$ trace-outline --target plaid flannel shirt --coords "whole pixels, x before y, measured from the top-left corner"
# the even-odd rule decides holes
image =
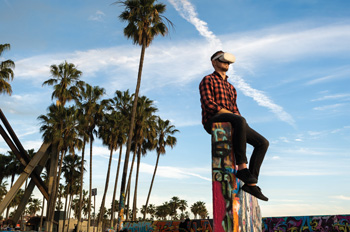
[[[211,74],[204,77],[200,83],[199,87],[200,93],[200,97],[202,112],[202,123],[203,125],[212,117],[216,114],[223,108],[227,109],[233,113],[240,115],[236,102],[237,94],[236,90],[232,84],[227,81],[228,77],[224,80],[217,72]]]

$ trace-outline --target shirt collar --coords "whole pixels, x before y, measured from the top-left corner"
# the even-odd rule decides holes
[[[222,79],[223,79],[221,75],[215,71],[212,73],[217,76]],[[226,80],[225,78],[226,82],[228,78],[229,78],[226,74]]]

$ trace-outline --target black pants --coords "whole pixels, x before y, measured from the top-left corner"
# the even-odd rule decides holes
[[[217,122],[230,122],[234,130],[232,140],[236,164],[248,163],[246,153],[246,145],[247,143],[253,146],[254,148],[253,152],[250,159],[249,165],[249,169],[252,174],[257,178],[258,178],[261,166],[268,148],[269,144],[268,140],[254,130],[250,128],[245,119],[241,116],[233,114],[227,113],[218,114],[211,118],[204,126],[205,130],[210,134],[212,129],[212,123]]]

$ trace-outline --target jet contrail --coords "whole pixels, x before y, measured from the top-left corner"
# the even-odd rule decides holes
[[[215,45],[218,51],[221,49],[222,45],[221,41],[216,36],[213,32],[208,29],[207,23],[200,19],[193,5],[187,0],[168,0],[174,7],[183,18],[195,26],[200,35],[204,37],[209,41],[211,45]],[[271,110],[281,120],[295,127],[295,122],[291,115],[284,111],[282,107],[276,104],[267,96],[261,91],[253,88],[247,83],[239,76],[233,75],[235,82],[236,87],[242,91],[244,95],[250,97],[260,105],[265,107]]]
[[[197,13],[193,5],[187,0],[169,0],[169,1],[184,19],[193,24],[201,36],[205,37],[210,43],[211,45],[215,45],[219,50],[222,46],[222,45],[221,41],[217,38],[213,32],[208,29],[207,23],[200,19],[199,18]]]

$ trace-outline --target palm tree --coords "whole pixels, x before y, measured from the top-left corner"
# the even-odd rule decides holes
[[[187,206],[187,201],[185,200],[180,200],[179,203],[179,209],[181,212],[180,216],[180,220],[182,220],[186,218],[186,214],[184,212],[187,208],[188,204]]]
[[[77,155],[69,154],[64,157],[63,161],[62,172],[66,182],[66,191],[65,212],[63,224],[65,225],[65,221],[67,216],[68,216],[66,208],[67,208],[68,201],[69,195],[71,200],[73,194],[77,192],[78,191],[73,191],[77,189],[77,188],[76,184],[79,183],[81,172],[80,173],[80,168],[82,165],[81,159],[82,158]],[[62,231],[63,232],[64,228],[63,226]],[[75,182],[75,187],[74,185]]]
[[[139,172],[140,163],[141,157],[141,152],[144,156],[146,154],[147,150],[151,150],[153,148],[150,142],[154,139],[155,135],[155,124],[156,116],[153,115],[158,109],[153,105],[153,101],[144,96],[142,96],[139,100],[136,119],[135,124],[135,134],[134,138],[135,148],[134,155],[137,151],[137,165],[135,185],[134,191],[133,212],[134,212],[132,220],[135,221],[136,219],[136,210],[134,210],[137,205],[137,192]]]
[[[105,207],[105,203],[106,195],[108,190],[110,173],[111,164],[112,160],[113,152],[114,151],[118,149],[120,143],[119,134],[124,132],[121,129],[120,126],[122,124],[121,119],[122,119],[121,114],[116,112],[112,112],[112,114],[105,114],[104,117],[99,126],[99,136],[102,140],[103,144],[108,146],[110,151],[109,164],[108,162],[107,174],[105,183],[105,187],[100,208],[100,216],[98,220],[99,228],[101,227],[102,221],[102,217],[104,214],[103,210]],[[111,211],[111,220],[112,218],[112,209]]]
[[[8,166],[11,161],[11,157],[3,154],[0,154],[0,184],[2,184],[3,179],[8,177],[11,173],[8,170]]]
[[[82,197],[82,201],[81,210],[83,213],[83,215],[87,216],[88,212],[88,191],[84,190],[83,190]],[[76,197],[72,202],[72,206],[74,215],[75,218],[79,218],[79,215],[81,215],[81,212],[79,212],[80,208],[80,195],[77,199]]]
[[[208,215],[208,212],[205,205],[205,202],[199,201],[195,202],[191,207],[191,211],[194,215],[195,219],[197,219],[197,215],[200,215],[201,219],[205,219]]]
[[[58,65],[51,65],[50,73],[54,77],[42,83],[45,85],[53,85],[54,89],[52,95],[52,99],[57,98],[57,104],[64,106],[67,101],[76,100],[78,97],[80,92],[79,89],[83,84],[84,82],[79,79],[82,74],[81,70],[76,69],[75,65],[71,63],[67,63],[67,61]]]
[[[54,210],[54,206],[56,201],[59,182],[62,170],[63,158],[68,151],[74,153],[75,146],[78,140],[77,135],[77,112],[75,107],[65,107],[61,105],[56,105],[52,104],[49,108],[49,111],[47,115],[42,115],[38,117],[42,125],[40,129],[43,138],[45,143],[51,143],[51,159],[55,160],[51,167],[54,170],[50,170],[50,178],[54,178],[52,182],[50,199],[48,203],[48,213],[47,220],[49,223],[48,227],[48,231],[51,231],[51,227],[53,222]],[[57,173],[57,167],[59,167],[58,174]],[[58,160],[60,162],[58,165]]]
[[[168,28],[164,23],[164,19],[171,24],[171,23],[167,18],[162,15],[166,10],[166,6],[163,4],[155,4],[155,0],[125,0],[115,2],[124,6],[125,10],[121,13],[119,17],[122,21],[126,21],[128,24],[124,29],[124,35],[128,38],[132,39],[133,43],[141,46],[141,52],[139,65],[137,82],[136,87],[133,105],[131,117],[131,121],[129,131],[123,173],[121,186],[120,203],[119,222],[122,219],[124,206],[125,189],[129,157],[131,148],[131,144],[134,130],[134,127],[139,90],[140,88],[142,71],[146,47],[148,47],[156,36],[160,34],[163,36],[168,33]]]
[[[170,215],[171,211],[170,207],[168,202],[165,202],[161,205],[156,207],[155,211],[155,215],[158,219],[165,220],[166,220],[168,215]]]
[[[155,126],[157,136],[156,136],[155,140],[154,140],[157,153],[157,158],[155,167],[150,187],[146,203],[146,209],[147,211],[147,207],[152,189],[159,161],[159,158],[161,154],[165,155],[166,151],[166,149],[165,151],[166,146],[170,146],[172,149],[176,144],[177,140],[176,137],[171,136],[174,134],[179,131],[172,125],[171,125],[169,120],[163,121],[159,116],[157,119],[156,128]],[[146,212],[143,218],[145,219]]]
[[[169,201],[169,205],[171,210],[170,216],[172,216],[172,220],[178,220],[177,215],[177,209],[178,209],[180,205],[180,201],[179,197],[175,196],[173,198],[172,196],[170,203]]]
[[[7,166],[6,171],[9,175],[11,177],[10,188],[11,189],[13,185],[15,178],[15,176],[21,174],[24,168],[23,167],[19,160],[18,160],[16,156],[12,151],[8,151],[9,156],[10,160]],[[6,216],[7,219],[9,215],[10,206],[10,204],[7,209]]]
[[[14,73],[13,70],[15,67],[15,63],[11,60],[5,60],[0,63],[0,94],[2,93],[6,93],[9,95],[13,94],[12,93],[12,89],[10,83],[9,85],[9,81],[12,81],[14,77]],[[0,44],[0,57],[5,50],[9,50],[10,48],[10,44]]]
[[[89,232],[91,216],[91,203],[92,181],[92,157],[93,151],[92,147],[94,139],[94,136],[97,132],[95,128],[97,124],[101,119],[103,115],[103,111],[104,107],[100,103],[100,99],[105,93],[104,89],[97,86],[92,87],[92,86],[88,84],[84,84],[81,88],[81,96],[77,102],[82,120],[84,121],[83,126],[83,130],[85,130],[87,135],[84,134],[84,138],[87,137],[90,143],[90,166],[89,170],[90,174],[89,181],[89,189],[88,224],[87,231]],[[85,139],[85,143],[87,140]]]
[[[30,216],[34,216],[36,215],[34,214],[42,208],[41,205],[42,203],[40,199],[33,198],[35,199],[31,199],[30,203],[29,201],[29,207],[28,205],[27,212],[28,212]]]
[[[4,196],[6,196],[7,192],[7,189],[6,188],[8,184],[7,181],[3,181],[5,182],[0,182],[0,202],[2,201]]]

